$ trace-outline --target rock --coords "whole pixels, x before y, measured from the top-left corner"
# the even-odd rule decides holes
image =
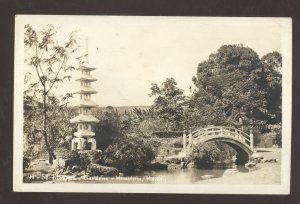
[[[121,177],[125,176],[123,175],[125,174],[120,172],[119,175]]]
[[[278,162],[277,159],[270,159],[269,162],[272,163],[277,163]]]
[[[65,159],[58,158],[54,160],[53,161],[52,167],[56,167],[60,168],[65,166]]]
[[[73,175],[73,173],[69,170],[67,170],[63,172],[62,175]]]
[[[40,163],[37,161],[33,161],[29,164],[32,165],[36,165]]]
[[[245,164],[245,168],[246,167],[250,168],[256,166],[256,163],[252,162],[248,162],[250,163]]]
[[[79,166],[75,165],[72,167],[72,170],[73,172],[78,171],[80,170]]]
[[[197,168],[197,166],[193,163],[195,162],[191,162],[187,164],[187,168]]]
[[[170,170],[172,170],[181,169],[181,165],[179,164],[180,165],[176,164],[171,164],[173,163],[169,164],[167,169]]]
[[[156,162],[154,163],[153,163],[149,165],[149,169],[152,170],[156,171],[159,170],[167,170],[168,168],[168,164]]]
[[[46,162],[46,159],[38,159],[38,162]]]
[[[212,175],[204,175],[200,177],[204,180],[210,179],[215,177]]]
[[[90,168],[90,172],[91,176],[107,176],[112,177],[117,176],[119,175],[119,171],[115,168],[114,167],[110,167],[102,166],[98,164],[92,164]]]
[[[236,169],[227,169],[223,174],[223,176],[232,175],[238,173],[238,170]]]
[[[277,163],[279,161],[276,159],[266,159],[262,161],[265,163]]]
[[[63,174],[64,170],[63,169],[59,169],[59,171],[58,169],[56,173],[59,174]]]
[[[263,158],[260,154],[255,152],[256,153],[254,153],[250,156],[253,158]]]
[[[180,164],[181,162],[181,158],[177,157],[165,157],[164,160],[166,163]]]
[[[263,157],[258,153],[253,153],[251,157],[250,158],[250,162],[261,163],[261,162],[263,159]]]
[[[43,182],[43,184],[54,184],[56,182],[52,181],[45,181],[47,182]]]
[[[84,171],[82,171],[77,174],[79,177],[80,177],[86,174],[86,172]]]
[[[82,178],[80,179],[84,180],[88,180],[89,176],[88,175],[84,175],[80,177]]]
[[[74,178],[78,178],[82,176],[80,173],[76,173],[74,176],[76,177]]]

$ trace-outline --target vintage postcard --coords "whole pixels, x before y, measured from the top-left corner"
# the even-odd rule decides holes
[[[291,142],[292,40],[292,18],[200,17],[106,16],[16,15],[15,20],[14,118],[14,191],[35,192],[97,192],[160,193],[259,194],[290,194]]]

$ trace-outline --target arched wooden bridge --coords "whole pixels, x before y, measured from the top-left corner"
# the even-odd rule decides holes
[[[209,126],[211,127],[202,128],[198,130],[189,133],[188,137],[187,139],[185,133],[183,136],[184,151],[192,146],[196,145],[200,143],[211,142],[222,142],[227,144],[237,151],[237,157],[236,164],[240,165],[244,164],[248,162],[250,157],[253,153],[253,133],[248,134],[238,129],[230,127],[222,126]]]

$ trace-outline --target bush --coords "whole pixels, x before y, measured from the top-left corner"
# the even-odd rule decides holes
[[[276,136],[272,133],[264,133],[266,134],[261,134],[259,138],[259,142],[255,145],[258,147],[265,148],[272,147],[274,138]]]
[[[275,137],[273,142],[280,147],[282,147],[282,128],[281,124],[277,124],[279,125],[275,125],[271,126],[271,131],[274,135],[275,133]]]
[[[174,139],[170,142],[170,146],[177,148],[183,148],[183,141],[182,136],[180,137],[178,137]]]
[[[153,160],[155,156],[155,152],[152,148],[149,141],[140,135],[127,135],[129,136],[124,136],[115,140],[113,144],[108,147],[105,151],[103,155],[103,163],[107,166],[111,166],[116,168],[122,172],[127,173],[133,173],[137,169],[142,169]]]
[[[30,163],[30,159],[27,157],[23,157],[23,171],[24,171],[29,168]]]
[[[90,164],[91,162],[90,157],[87,152],[82,152],[75,150],[76,151],[71,151],[71,152],[68,156],[67,154],[67,158],[65,162],[65,167],[70,167],[77,166],[81,169],[79,170],[86,170]]]
[[[207,142],[205,143],[196,145],[191,148],[187,155],[187,161],[195,162],[194,163],[197,168],[206,169],[211,169],[216,161],[222,161],[227,160],[232,158],[232,157],[236,152],[230,147],[228,145],[216,142]]]
[[[101,164],[102,162],[102,151],[100,150],[93,150],[89,152],[91,162],[97,164]]]

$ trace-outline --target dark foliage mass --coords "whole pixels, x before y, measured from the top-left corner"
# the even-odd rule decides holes
[[[235,150],[234,150],[225,144],[224,143],[214,142],[208,142],[206,143],[197,145],[190,149],[190,150],[187,157],[188,161],[192,161],[198,168],[205,169],[209,169],[213,168],[214,163],[229,160],[236,154]]]
[[[116,168],[122,172],[127,173],[133,173],[135,169],[142,169],[153,160],[155,155],[150,142],[146,139],[139,136],[141,135],[129,135],[120,138],[114,141],[105,151],[103,157],[103,163],[108,166],[111,166]]]
[[[27,170],[30,165],[30,159],[26,157],[23,157],[23,172],[24,170],[25,172],[26,168]]]
[[[225,124],[232,125],[237,122],[241,117],[244,122],[254,122],[268,124],[280,123],[281,119],[281,75],[279,71],[281,68],[281,55],[276,52],[270,53],[260,59],[256,53],[252,49],[238,45],[227,45],[221,47],[217,52],[210,55],[208,60],[203,62],[198,65],[197,74],[193,79],[197,89],[191,99],[189,104],[193,111],[193,119],[197,124],[210,125],[214,125]]]
[[[69,167],[71,168],[75,166],[78,166],[80,170],[86,170],[90,164],[91,162],[90,157],[88,153],[81,153],[78,151],[71,151],[71,153],[70,153],[66,156],[65,167]]]
[[[121,135],[121,131],[120,126],[121,126],[120,115],[119,115],[117,110],[113,109],[113,107],[108,107],[104,110],[102,110],[98,109],[94,110],[93,115],[99,119],[99,122],[96,124],[94,126],[95,137],[98,149],[104,150],[112,143],[114,139],[119,137]]]

